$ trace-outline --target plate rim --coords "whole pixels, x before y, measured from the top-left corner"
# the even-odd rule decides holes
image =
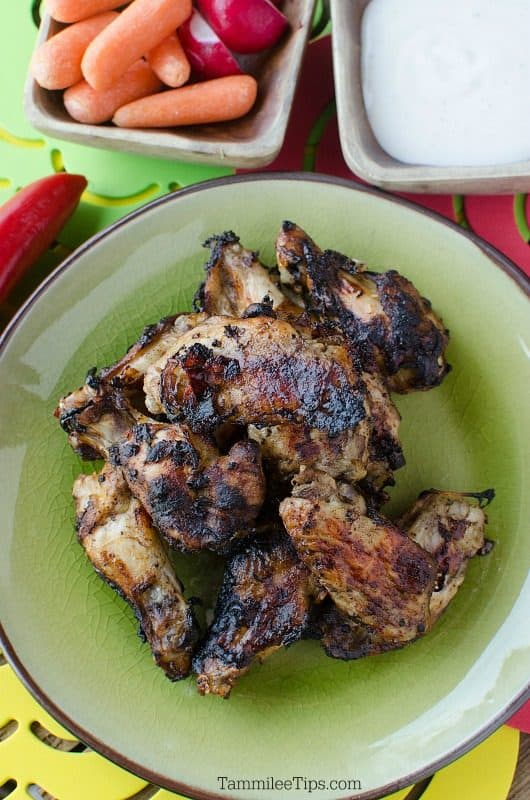
[[[175,192],[166,194],[134,210],[92,236],[56,267],[34,291],[13,317],[0,335],[0,361],[9,342],[36,302],[59,277],[86,252],[132,220],[162,205],[178,201],[184,196],[223,186],[266,181],[298,181],[336,186],[355,192],[368,194],[426,216],[459,234],[479,248],[495,266],[507,274],[530,301],[530,278],[510,259],[476,234],[432,210],[378,188],[361,184],[352,179],[316,173],[271,171],[261,173],[226,176],[190,185]],[[0,645],[7,661],[23,684],[41,706],[58,722],[73,735],[108,760],[153,784],[198,800],[229,800],[230,795],[212,792],[171,779],[139,764],[118,752],[70,718],[46,693],[36,682],[20,660],[0,620]],[[487,724],[440,758],[419,769],[374,790],[362,791],[355,795],[355,800],[374,800],[413,784],[433,774],[478,745],[512,716],[530,697],[530,679],[525,687]],[[336,800],[351,800],[349,795]]]

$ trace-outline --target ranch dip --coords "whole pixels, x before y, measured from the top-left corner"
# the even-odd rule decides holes
[[[361,47],[363,96],[368,118],[375,136],[383,149],[401,162],[441,166],[474,166],[510,163],[530,158],[530,0],[371,0],[363,14]]]

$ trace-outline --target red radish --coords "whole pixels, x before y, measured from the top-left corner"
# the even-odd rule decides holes
[[[198,7],[212,27],[228,48],[238,53],[254,53],[268,48],[276,43],[288,25],[287,19],[270,0],[197,0]]]
[[[195,75],[199,78],[208,79],[242,73],[238,63],[229,50],[198,11],[194,10],[191,17],[179,27],[178,34],[182,45]]]

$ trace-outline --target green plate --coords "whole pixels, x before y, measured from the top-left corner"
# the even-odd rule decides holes
[[[2,502],[0,611],[3,647],[16,670],[46,708],[89,745],[151,781],[194,797],[277,798],[287,794],[266,788],[225,791],[219,778],[254,780],[300,778],[296,798],[370,797],[405,785],[461,754],[503,721],[524,697],[530,672],[529,577],[530,546],[528,372],[530,317],[523,276],[484,244],[431,214],[392,198],[339,180],[268,174],[212,182],[157,200],[86,243],[34,295],[4,337],[0,359],[2,442],[0,453],[0,493]],[[490,556],[473,560],[464,587],[431,634],[403,650],[346,664],[326,657],[316,642],[299,643],[255,668],[238,685],[229,701],[197,695],[192,679],[175,684],[168,682],[136,635],[136,623],[130,610],[92,571],[74,537],[71,483],[82,467],[52,415],[58,397],[81,383],[89,366],[106,364],[123,352],[146,323],[189,307],[206,255],[200,244],[212,233],[232,228],[270,264],[276,232],[284,217],[298,222],[322,244],[361,258],[376,268],[398,267],[430,298],[451,331],[449,358],[454,368],[440,389],[399,398],[407,466],[399,472],[389,510],[398,512],[426,487],[473,491],[494,487],[498,495],[490,508],[489,536],[498,542]],[[178,565],[191,594],[214,582],[207,565],[182,556]],[[315,792],[301,779],[324,781],[326,787]]]

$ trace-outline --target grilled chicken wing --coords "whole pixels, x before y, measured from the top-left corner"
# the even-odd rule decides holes
[[[206,279],[197,292],[195,303],[200,310],[212,316],[222,315],[230,317],[241,317],[249,306],[262,303],[266,297],[276,312],[281,307],[290,305],[269,271],[259,260],[256,252],[243,248],[238,237],[230,230],[219,235],[214,235],[206,241],[204,246],[211,248],[211,256],[205,267],[207,274]],[[301,309],[294,309],[300,313]]]
[[[157,663],[171,680],[178,680],[186,676],[190,670],[192,649],[198,637],[198,633],[191,609],[182,592],[182,588],[148,515],[137,500],[133,498],[119,469],[106,465],[100,474],[82,475],[75,480],[73,493],[76,502],[78,539],[98,574],[129,602],[137,617]]]
[[[86,383],[79,389],[61,399],[55,413],[63,429],[68,435],[68,440],[73,449],[85,460],[108,459],[111,447],[125,435],[138,418],[136,411],[122,392],[100,381],[91,370],[88,375]]]
[[[57,413],[74,449],[85,458],[104,458],[123,468],[131,491],[142,503],[167,541],[175,548],[190,551],[209,549],[223,552],[232,538],[245,532],[258,515],[265,496],[265,482],[258,445],[249,441],[236,442],[225,456],[221,455],[215,443],[209,436],[192,433],[186,425],[155,422],[133,409],[120,390],[114,389],[103,381],[91,379],[84,387],[61,401]]]
[[[146,375],[147,404],[152,412],[165,411],[172,418],[184,418],[194,430],[212,430],[222,422],[273,425],[288,421],[306,425],[334,435],[355,427],[366,415],[365,388],[346,348],[306,339],[287,321],[260,316],[246,319],[215,317],[181,337],[178,350],[169,358],[158,382],[152,383]]]
[[[327,591],[339,609],[377,633],[384,642],[397,645],[412,640],[425,631],[429,623],[429,603],[436,577],[436,564],[426,552],[389,521],[374,513],[369,516],[365,502],[361,495],[349,486],[338,484],[328,476],[315,474],[311,482],[302,474],[292,496],[283,500],[280,506],[281,518],[301,560],[309,568],[318,584]]]
[[[295,287],[304,297],[309,308],[333,321],[352,342],[367,371],[380,373],[386,379],[391,390],[402,393],[430,388],[439,384],[449,370],[444,354],[448,341],[448,334],[441,321],[432,310],[430,302],[421,296],[413,284],[394,270],[378,273],[366,270],[363,264],[332,250],[322,251],[302,229],[290,222],[284,222],[277,240],[277,259],[282,283]]]
[[[429,602],[429,622],[425,632],[431,629],[463,583],[469,559],[476,555],[490,551],[483,536],[487,517],[476,501],[488,502],[494,497],[491,490],[476,495],[432,490],[421,494],[418,500],[396,523],[402,531],[433,557],[438,569],[437,580]],[[314,607],[310,633],[320,639],[327,654],[333,657],[348,660],[375,654],[391,649],[377,632],[371,630],[343,612],[328,598],[323,604]]]
[[[432,556],[438,567],[437,581],[430,603],[431,625],[438,619],[463,583],[469,559],[483,551],[485,547],[484,531],[487,518],[483,508],[477,503],[490,503],[495,493],[491,490],[478,494],[467,494],[430,490],[422,493],[416,502],[396,523],[406,532],[408,536]]]
[[[205,640],[193,660],[193,669],[198,675],[197,682],[200,694],[214,694],[227,697],[236,681],[247,672],[254,661],[262,661],[273,652],[300,639],[307,624],[312,586],[309,572],[300,561],[285,534],[271,531],[242,544],[240,550],[229,558],[217,603],[214,620]]]
[[[265,494],[265,480],[262,469],[259,448],[249,440],[234,443],[227,455],[221,456],[214,443],[204,436],[194,434],[184,425],[150,422],[135,425],[110,452],[112,462],[122,467],[131,491],[141,502],[166,540],[175,548],[191,552],[206,548],[223,553],[233,538],[247,532],[257,517],[263,503]]]

